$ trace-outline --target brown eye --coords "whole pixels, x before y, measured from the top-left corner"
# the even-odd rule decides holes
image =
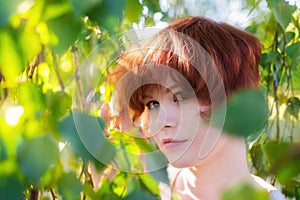
[[[146,106],[149,110],[153,110],[160,107],[160,105],[158,101],[152,100],[153,101],[149,101],[146,105]]]

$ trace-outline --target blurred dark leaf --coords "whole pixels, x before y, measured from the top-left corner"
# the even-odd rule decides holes
[[[7,177],[0,177],[0,199],[3,200],[17,200],[24,199],[23,192],[25,190],[25,186],[21,183],[14,177],[9,178]]]
[[[292,44],[288,46],[287,46],[286,50],[287,54],[293,61],[294,62],[299,62],[300,60],[300,42],[297,42]]]
[[[300,106],[300,102],[299,98],[295,97],[290,97],[287,101],[287,106],[286,110],[289,114],[293,116],[297,119],[298,119]]]
[[[170,185],[170,181],[168,177],[168,174],[165,166],[164,168],[162,168],[158,170],[151,171],[149,172],[152,177],[153,177],[158,181],[165,183],[168,185]]]
[[[58,43],[54,45],[54,49],[58,54],[62,55],[70,46],[74,44],[78,37],[80,33],[83,26],[83,22],[80,18],[76,18],[72,13],[69,13],[53,19],[50,19],[47,23],[48,25],[50,30],[56,35],[58,39]]]
[[[147,200],[157,200],[157,196],[156,196],[145,190],[137,188],[137,189],[124,198],[122,199],[127,200],[142,200],[140,199]]]
[[[100,5],[95,7],[90,11],[87,14],[91,19],[97,22],[98,22],[99,26],[104,28],[105,29],[112,35],[118,32],[119,32],[119,25],[123,16],[123,12],[125,5],[125,0],[104,0]]]
[[[272,171],[277,175],[280,182],[284,183],[288,181],[292,178],[300,174],[300,143],[292,144],[274,141],[268,141],[264,146],[264,152],[266,155],[270,163]]]
[[[221,105],[214,114],[213,112],[212,124],[218,126],[216,127],[222,128],[225,132],[243,137],[247,137],[251,134],[258,132],[264,124],[267,118],[269,111],[264,96],[261,91],[253,90],[247,90],[234,95],[228,100],[227,104],[226,109]],[[224,127],[222,123],[224,118],[225,117]]]
[[[85,160],[94,162],[98,167],[103,167],[99,162],[103,164],[107,164],[112,159],[115,154],[115,149],[113,145],[109,142],[103,132],[105,125],[103,121],[99,118],[86,114],[78,112],[73,112],[70,116],[62,120],[59,124],[59,132],[64,140],[68,141],[70,144],[72,149],[76,155],[81,157]]]
[[[62,196],[62,199],[71,200],[81,199],[80,198],[80,193],[82,192],[83,188],[82,183],[77,179],[75,174],[71,172],[71,173],[64,174],[58,181],[57,185],[59,194]]]
[[[22,172],[26,175],[25,176],[32,180],[34,184],[38,184],[42,175],[44,174],[49,167],[56,164],[59,160],[59,153],[57,144],[54,140],[50,135],[36,137],[30,140],[24,140],[18,149],[18,156],[17,154],[18,163]]]
[[[1,138],[0,136],[0,163],[3,159],[4,161],[7,157],[7,152],[5,144]]]
[[[104,1],[102,0],[84,0],[86,1],[78,0],[70,0],[70,2],[73,8],[75,16],[78,17],[82,16],[87,11],[92,8],[102,3]]]

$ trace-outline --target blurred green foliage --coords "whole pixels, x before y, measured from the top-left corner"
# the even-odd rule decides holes
[[[111,36],[131,29],[133,25],[140,27],[152,26],[156,23],[155,14],[160,14],[163,21],[169,21],[174,18],[189,14],[184,1],[169,0],[170,7],[163,10],[159,0],[20,0],[7,1],[1,0],[0,5],[0,142],[0,199],[55,199],[59,197],[67,199],[159,199],[160,190],[158,186],[159,181],[169,184],[165,168],[149,173],[132,173],[114,170],[112,166],[125,168],[138,171],[144,167],[139,156],[144,152],[156,151],[156,147],[149,141],[142,139],[134,139],[126,134],[115,131],[111,131],[112,143],[108,142],[104,128],[104,121],[98,117],[100,105],[110,99],[112,89],[104,82],[109,71],[107,67],[109,62],[103,56],[98,58],[103,64],[99,66],[101,77],[94,92],[99,105],[91,108],[85,104],[83,99],[74,99],[80,88],[88,85],[88,80],[81,80],[79,74],[81,64],[94,48]],[[264,48],[260,67],[262,94],[249,91],[238,95],[228,103],[228,118],[225,122],[225,128],[228,132],[246,137],[249,144],[249,164],[253,173],[269,180],[281,189],[288,198],[300,199],[300,129],[299,125],[300,95],[300,8],[283,0],[247,0],[246,9],[259,12],[259,18],[253,18],[245,29],[254,34],[261,40]],[[246,186],[236,188],[225,193],[224,199],[263,199],[265,195]],[[91,175],[91,165],[98,171],[98,179]],[[110,49],[114,44],[106,46],[106,55],[113,54]],[[114,164],[106,166],[106,162]],[[263,6],[263,12],[259,11]]]

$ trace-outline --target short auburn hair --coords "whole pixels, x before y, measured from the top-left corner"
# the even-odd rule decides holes
[[[204,17],[195,16],[197,17],[188,17],[176,20],[151,38],[148,42],[139,49],[126,51],[118,59],[115,67],[109,78],[109,83],[116,84],[126,73],[126,77],[121,81],[117,90],[119,103],[129,102],[129,107],[139,115],[143,112],[144,108],[142,101],[143,93],[155,90],[160,84],[155,84],[155,80],[166,78],[167,74],[162,71],[153,74],[153,69],[162,69],[166,66],[179,72],[188,82],[193,89],[199,101],[203,104],[210,105],[212,95],[217,95],[222,88],[213,83],[218,79],[221,79],[227,97],[234,92],[242,89],[251,88],[257,88],[259,84],[259,72],[258,68],[261,56],[261,45],[259,40],[251,34],[245,31],[232,26],[226,23],[219,23]],[[214,86],[213,90],[209,90],[207,86],[208,83]],[[212,69],[212,65],[216,66],[217,72]],[[128,88],[134,88],[134,91],[128,90]],[[191,39],[185,39],[186,37]]]

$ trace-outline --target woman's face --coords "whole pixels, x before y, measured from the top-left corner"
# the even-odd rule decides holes
[[[186,167],[198,165],[203,161],[212,150],[217,141],[220,131],[209,126],[209,123],[201,117],[200,113],[208,110],[208,106],[201,106],[198,101],[193,91],[189,91],[182,88],[173,81],[171,81],[169,89],[162,89],[151,94],[146,94],[143,98],[143,102],[145,106],[145,110],[141,117],[142,119],[141,127],[144,133],[149,137],[153,137],[160,149],[171,163],[176,167]],[[208,130],[210,130],[208,135]]]

